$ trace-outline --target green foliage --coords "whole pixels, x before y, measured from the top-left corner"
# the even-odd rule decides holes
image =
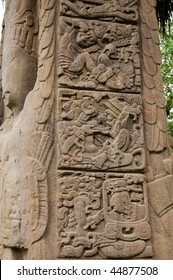
[[[169,24],[170,23],[172,19],[173,7],[173,0],[157,0],[156,3],[157,1],[156,11],[160,26],[161,33],[165,34],[167,31],[167,24]]]
[[[162,65],[161,70],[162,68],[162,74],[164,85],[164,93],[166,105],[166,109],[168,120],[168,134],[171,134],[173,137],[173,22],[171,22],[168,28],[168,26],[167,25],[166,32],[166,33],[164,37],[162,35],[161,39],[161,43],[162,61]]]

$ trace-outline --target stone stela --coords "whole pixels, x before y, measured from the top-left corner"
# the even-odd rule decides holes
[[[1,48],[1,69],[2,74],[1,107],[1,118],[0,141],[1,145],[0,160],[1,165],[0,202],[0,254],[2,259],[143,259],[173,259],[173,174],[173,158],[166,132],[166,117],[163,96],[163,87],[160,70],[161,59],[155,10],[156,4],[155,0],[31,0],[6,0],[6,8]]]

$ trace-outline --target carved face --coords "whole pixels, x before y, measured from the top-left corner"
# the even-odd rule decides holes
[[[129,205],[129,197],[127,192],[123,191],[124,192],[118,192],[114,194],[113,195],[110,200],[110,205],[114,210],[115,211],[119,213],[124,213],[126,209]]]
[[[77,32],[76,40],[79,46],[84,48],[89,47],[93,45],[97,42],[97,39],[94,33],[94,31],[89,29],[84,31],[85,30],[80,29],[78,33]]]
[[[3,55],[2,70],[2,84],[4,101],[6,105],[11,109],[15,107],[20,111],[22,110],[26,96],[32,89],[35,83],[36,78],[37,64],[36,60],[34,59],[27,53],[19,47],[11,47],[4,51]]]

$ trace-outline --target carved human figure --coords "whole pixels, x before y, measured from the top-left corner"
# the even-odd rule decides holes
[[[18,0],[13,2],[6,0],[6,11],[4,21],[5,25],[4,28],[2,52],[3,52],[2,67],[2,86],[5,109],[4,112],[4,122],[1,128],[0,136],[1,148],[0,161],[1,159],[1,206],[2,216],[0,221],[2,230],[1,243],[6,247],[19,247],[26,248],[29,241],[27,236],[28,228],[28,216],[29,212],[28,195],[29,193],[27,177],[32,172],[30,163],[28,161],[26,151],[21,143],[25,133],[16,122],[19,115],[23,108],[27,94],[33,89],[37,75],[37,48],[38,20],[36,14],[36,1],[24,1]]]
[[[70,19],[66,19],[60,23],[63,25],[67,23],[65,31],[65,33],[62,38],[61,44],[59,49],[60,53],[60,64],[62,68],[65,72],[65,76],[60,77],[63,73],[61,69],[61,67],[59,71],[60,78],[59,79],[59,83],[63,85],[66,84],[70,86],[75,86],[74,82],[71,81],[69,73],[70,74],[78,74],[83,70],[84,66],[85,66],[88,71],[91,72],[95,67],[95,63],[93,60],[92,56],[88,53],[89,48],[98,44],[97,42],[97,38],[93,30],[89,29],[89,27],[84,23],[80,23],[78,20],[74,21],[74,30],[70,28],[71,22],[68,20]],[[78,47],[82,49],[82,53],[77,53],[74,46],[71,43],[71,37],[73,38],[75,35],[76,39],[76,40]],[[66,46],[70,46],[67,48],[66,50]]]
[[[60,39],[58,72],[59,78],[59,82],[60,86],[92,89],[115,90],[123,90],[135,92],[140,90],[140,80],[136,80],[135,74],[140,74],[140,63],[138,55],[139,49],[138,29],[132,25],[114,24],[102,23],[93,20],[88,22],[84,21],[85,20],[80,21],[77,19],[70,20],[64,17],[60,21],[61,35]]]
[[[2,82],[3,94],[5,101],[5,105],[12,110],[13,115],[17,116],[19,114],[23,107],[25,99],[29,91],[31,91],[34,85],[36,80],[37,68],[37,46],[38,24],[38,20],[36,16],[36,5],[35,1],[22,1],[18,0],[13,3],[10,1],[6,1],[6,10],[8,11],[5,15],[5,28],[3,40],[4,40],[2,71]],[[12,24],[13,28],[10,28]],[[11,13],[13,15],[11,18]],[[9,21],[11,24],[10,26]]]

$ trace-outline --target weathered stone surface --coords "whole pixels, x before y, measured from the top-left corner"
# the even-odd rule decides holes
[[[79,19],[71,19],[62,17],[60,21],[60,38],[58,72],[59,79],[58,81],[61,86],[76,88],[107,90],[120,90],[124,92],[139,92],[141,83],[140,74],[139,41],[139,30],[137,26],[123,24],[99,22],[100,21],[86,21]]]
[[[48,192],[48,180],[50,185],[53,179],[49,179],[48,171],[54,146],[53,143],[53,114],[52,107],[54,99],[53,89],[55,54],[55,31],[54,21],[51,23],[46,20],[47,16],[54,18],[55,12],[55,0],[50,7],[45,1],[45,6],[41,8],[36,1],[6,1],[5,27],[3,36],[2,63],[2,83],[5,109],[4,110],[4,121],[1,128],[1,209],[1,229],[0,238],[4,251],[2,258],[6,258],[6,249],[14,251],[10,254],[16,258],[40,259],[51,258],[45,253],[49,250],[45,248],[44,234],[48,223]],[[20,44],[23,32],[27,32],[27,38],[24,45]],[[16,37],[16,28],[20,29],[20,35]],[[28,15],[33,9],[33,15]],[[16,254],[16,248],[21,252]],[[50,206],[49,208],[49,215],[51,215]],[[49,172],[53,175],[53,170]],[[33,243],[37,241],[37,246]]]
[[[57,101],[59,109],[57,119],[57,123],[59,155],[59,168],[76,168],[88,170],[93,170],[138,171],[145,168],[145,159],[144,142],[143,129],[142,104],[140,96],[133,95],[129,95],[107,92],[93,91],[89,92],[84,90],[78,91],[66,89],[61,89]]]
[[[97,173],[61,171],[59,175],[60,178],[58,183],[59,187],[58,214],[58,220],[59,244],[58,257],[79,257],[118,258],[129,258],[138,256],[140,257],[151,256],[152,252],[151,245],[148,241],[151,236],[151,231],[148,222],[148,211],[145,179],[143,174],[127,174]]]
[[[87,0],[79,1],[65,0],[61,0],[61,14],[64,15],[75,16],[83,18],[94,19],[100,19],[106,21],[130,21],[134,22],[138,20],[137,4],[138,0],[132,0],[128,1],[120,0]]]
[[[2,42],[1,56],[2,84],[0,110],[1,125],[0,133],[0,254],[2,259],[59,259],[72,258],[95,259],[129,259],[134,258],[173,259],[173,230],[172,226],[173,212],[173,158],[166,131],[166,123],[160,67],[161,60],[155,13],[155,2],[146,0],[86,0],[81,1],[61,0],[6,0],[6,9]]]

